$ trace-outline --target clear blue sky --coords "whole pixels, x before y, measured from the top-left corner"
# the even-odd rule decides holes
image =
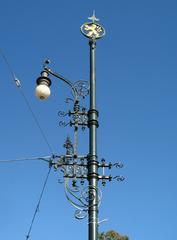
[[[100,209],[100,220],[107,218],[108,221],[100,225],[100,231],[105,231],[113,229],[129,236],[131,240],[168,239],[177,239],[177,233],[177,81],[177,2],[173,0],[145,0],[84,1],[78,0],[24,1],[20,0],[14,1],[8,0],[1,2],[0,15],[0,46],[6,54],[15,72],[18,77],[38,119],[56,153],[65,153],[62,144],[71,129],[58,128],[59,119],[57,115],[58,110],[66,109],[64,98],[70,94],[69,89],[62,83],[53,80],[52,91],[52,97],[46,102],[39,102],[34,95],[35,81],[41,70],[42,60],[47,56],[51,58],[53,69],[74,81],[89,78],[89,51],[88,40],[81,34],[79,29],[95,8],[97,16],[106,30],[105,38],[97,42],[97,104],[100,114],[100,127],[98,131],[98,151],[99,159],[105,157],[109,161],[115,162],[120,159],[124,162],[125,168],[113,172],[114,175],[121,174],[126,177],[126,181],[122,183],[109,183],[103,190],[103,197]],[[45,163],[24,162],[26,163],[0,164],[0,239],[9,240],[20,240],[25,238],[48,168]],[[33,119],[28,110],[22,97],[11,80],[7,67],[0,57],[0,107],[1,111],[0,126],[0,160],[49,155],[50,153]],[[31,240],[87,239],[87,221],[76,221],[73,216],[74,210],[65,198],[63,186],[58,183],[58,173],[52,171],[34,226],[31,236]],[[80,153],[87,153],[87,131],[80,138]]]

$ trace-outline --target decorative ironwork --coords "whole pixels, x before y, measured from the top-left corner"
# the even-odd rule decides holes
[[[68,126],[70,123],[71,122],[66,123],[65,121],[60,121],[59,124],[59,126],[64,127]]]
[[[111,166],[115,166],[117,168],[123,168],[123,163],[119,162],[115,163]]]
[[[63,146],[65,149],[66,147],[66,155],[71,155],[73,152],[73,145],[71,141],[69,136],[68,136]]]
[[[81,26],[81,31],[83,35],[91,39],[98,39],[104,36],[105,35],[105,31],[103,27],[99,24],[98,23],[94,23],[90,22],[92,23],[86,23]]]
[[[105,34],[105,30],[101,25],[97,23],[100,20],[96,18],[95,13],[94,11],[93,14],[91,17],[87,18],[93,22],[84,23],[81,27],[80,29],[82,34],[88,38],[91,39],[95,40],[100,38],[104,36]]]
[[[66,197],[70,204],[76,208],[75,215],[76,219],[85,219],[88,215],[88,210],[97,195],[98,195],[98,206],[100,205],[102,197],[102,193],[100,189],[89,186],[82,188],[85,182],[88,177],[88,166],[87,164],[88,156],[79,156],[77,153],[77,148],[75,148],[75,144],[73,144],[69,136],[68,136],[63,146],[66,150],[66,154],[61,156],[57,156],[53,157],[52,164],[55,170],[59,169],[63,177],[63,180],[59,179],[58,182],[60,183],[64,183]],[[105,175],[105,168],[110,169],[114,166],[119,168],[123,167],[123,164],[119,162],[114,164],[106,163],[106,159],[102,159],[98,165],[102,171],[99,175],[97,180],[101,180],[103,186],[105,186],[107,181],[117,180],[118,181],[123,181],[125,178],[122,176],[117,176],[113,177],[110,175]],[[79,184],[80,181],[80,186]]]
[[[70,114],[68,113],[63,112],[65,111],[59,111],[58,114],[59,117],[64,117]]]
[[[70,86],[72,91],[73,98],[67,98],[66,103],[72,103],[72,111],[64,112],[66,111],[59,111],[57,115],[63,119],[59,123],[59,125],[64,127],[69,126],[74,128],[73,144],[69,136],[68,136],[63,146],[66,150],[66,154],[59,156],[54,156],[52,161],[50,164],[56,171],[59,170],[62,176],[58,180],[59,183],[64,183],[66,197],[72,206],[76,207],[75,216],[78,219],[85,219],[88,215],[88,210],[94,205],[92,205],[96,198],[98,199],[98,206],[100,205],[102,197],[102,193],[100,189],[95,187],[91,186],[84,187],[85,180],[89,179],[88,178],[88,156],[80,156],[78,153],[78,131],[80,127],[83,131],[88,125],[88,112],[86,108],[80,106],[80,98],[85,98],[89,93],[89,84],[85,81],[77,81],[73,83],[60,75],[52,72],[52,70],[48,68],[49,60],[46,60],[44,64],[45,71],[62,80]],[[111,169],[112,167],[121,168],[123,167],[123,164],[119,162],[114,164],[110,163],[106,163],[106,159],[102,159],[98,164],[100,171],[98,178],[102,183],[103,186],[105,186],[107,181],[111,181],[114,179],[118,181],[123,181],[125,177],[121,176],[112,177],[111,175],[106,175],[106,169]],[[104,30],[99,24],[95,23],[97,20],[94,14],[92,17],[92,22],[87,24],[83,25],[83,29],[85,29],[85,34],[90,38],[100,38],[104,34]],[[93,219],[93,222],[98,222],[98,219]]]
[[[85,110],[83,111],[82,109],[82,111],[71,113],[71,125],[75,125],[74,126],[76,125],[85,127],[86,125],[87,127],[88,121],[88,115],[86,111]]]
[[[74,145],[71,140],[69,136],[68,136],[63,146],[66,150],[66,154],[61,156],[57,156],[53,157],[52,164],[55,170],[59,169],[63,177],[63,182],[60,178],[58,181],[60,183],[64,183],[66,197],[70,204],[76,208],[75,215],[76,219],[85,219],[88,215],[88,210],[92,205],[92,203],[96,197],[97,194],[98,198],[98,206],[100,205],[102,197],[102,193],[100,188],[95,188],[92,186],[80,187],[84,185],[85,181],[88,177],[88,166],[87,164],[88,156],[80,156],[78,155]],[[107,181],[117,180],[118,181],[123,181],[125,178],[122,176],[117,176],[113,177],[110,175],[105,175],[105,168],[111,169],[112,166],[119,167],[123,167],[122,163],[114,163],[116,164],[106,163],[106,159],[102,159],[98,165],[101,170],[102,168],[102,173],[98,176],[98,180],[102,180],[102,185],[105,186]],[[80,186],[79,184],[80,181]]]
[[[124,181],[125,179],[125,177],[123,176],[116,176],[112,178],[115,179],[118,181]]]
[[[87,81],[83,81],[79,80],[81,81],[76,81],[74,84],[74,86],[77,90],[78,95],[83,98],[85,98],[89,93],[89,85]]]
[[[66,97],[65,103],[67,103],[67,104],[71,102],[74,102],[74,99],[68,97],[67,99]]]
[[[93,15],[87,19],[91,20],[94,24],[94,22],[98,22],[99,20],[100,19],[96,18],[95,13],[95,9],[93,12]]]
[[[67,177],[65,180],[65,193],[66,197],[73,207],[74,206],[76,209],[75,214],[75,218],[80,220],[86,218],[88,215],[88,211],[89,207],[91,207],[93,203],[92,203],[97,197],[98,201],[98,205],[99,207],[101,202],[102,196],[102,190],[101,192],[100,188],[96,188],[91,186],[88,186],[82,189],[78,188],[77,186],[73,186],[73,184],[70,188],[69,184],[69,180]]]
[[[59,122],[59,126],[68,126],[73,127],[74,132],[73,143],[68,135],[63,146],[66,150],[65,155],[57,156],[53,156],[50,166],[61,173],[61,178],[57,181],[60,183],[64,183],[65,193],[67,200],[76,208],[75,215],[76,219],[83,219],[87,217],[89,212],[94,206],[99,207],[102,197],[102,193],[99,187],[92,185],[84,186],[85,180],[88,180],[88,173],[96,171],[91,167],[90,158],[93,157],[93,151],[89,152],[89,156],[81,155],[78,154],[78,139],[79,127],[83,130],[91,125],[92,123],[95,124],[95,120],[94,116],[97,115],[97,111],[93,109],[89,110],[89,120],[88,117],[88,110],[80,105],[80,101],[88,96],[90,91],[90,87],[88,82],[79,80],[80,81],[73,82],[69,80],[57,73],[54,73],[49,67],[50,60],[46,59],[43,64],[43,69],[47,76],[51,75],[63,81],[70,87],[72,96],[66,99],[66,103],[72,103],[72,109],[67,112],[61,111],[58,112],[58,116],[63,119]],[[98,23],[99,19],[95,15],[94,11],[92,16],[88,18],[92,22],[84,23],[80,28],[83,35],[89,38],[91,50],[93,51],[93,44],[95,47],[95,41],[105,35],[105,29]],[[101,159],[98,163],[98,171],[96,172],[97,180],[100,180],[103,186],[105,186],[106,182],[114,179],[118,181],[124,181],[124,176],[117,176],[113,177],[105,172],[113,167],[120,168],[124,167],[122,163],[107,163],[105,159]],[[89,224],[103,222],[92,218],[91,214],[89,217]],[[90,94],[94,103],[95,100],[93,98],[94,94]],[[91,80],[89,83],[92,84],[92,92],[93,90],[93,84]],[[94,72],[94,68],[92,68],[90,72]],[[90,135],[94,134],[93,130]],[[96,141],[94,143],[96,146]]]
[[[70,126],[74,126],[76,132],[77,129],[75,128],[81,127],[82,131],[83,129],[84,131],[88,124],[88,113],[85,107],[82,107],[82,109],[80,109],[79,101],[76,101],[74,104],[73,111],[66,112],[62,111],[60,111],[58,112],[58,116],[63,118],[68,116],[69,118],[69,119],[66,124],[65,120],[64,122],[63,120],[59,122],[59,126],[65,126],[63,127],[70,125]]]

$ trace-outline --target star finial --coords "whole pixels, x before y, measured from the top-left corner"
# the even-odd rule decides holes
[[[87,19],[91,20],[94,24],[94,22],[98,22],[99,20],[100,19],[96,18],[95,13],[95,9],[93,12],[93,15]]]

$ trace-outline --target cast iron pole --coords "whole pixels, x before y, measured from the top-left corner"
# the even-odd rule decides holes
[[[97,240],[98,238],[98,185],[98,171],[97,150],[97,135],[98,119],[97,121],[98,116],[98,112],[96,109],[96,58],[95,54],[96,50],[96,40],[92,39],[89,41],[90,49],[90,108],[88,113],[89,119],[88,123],[89,129],[89,147],[88,166],[88,170],[89,192],[89,205],[88,216],[89,214],[88,221],[89,228],[88,232],[89,236],[88,239],[91,240]]]
[[[102,180],[102,185],[105,186],[106,181],[110,181],[115,178],[119,181],[123,181],[125,179],[121,176],[112,177],[111,175],[105,175],[105,168],[110,169],[114,166],[117,167],[122,167],[121,163],[106,163],[103,158],[99,163],[97,155],[97,129],[99,125],[98,120],[98,113],[96,105],[96,40],[102,38],[105,34],[105,29],[98,23],[99,19],[97,19],[94,11],[92,16],[88,18],[91,22],[84,23],[80,28],[83,35],[89,39],[90,51],[90,92],[89,87],[86,81],[80,81],[72,82],[59,74],[52,71],[48,66],[50,62],[49,59],[45,60],[43,66],[43,70],[40,77],[37,79],[36,96],[41,99],[47,99],[50,94],[50,89],[51,81],[49,78],[49,74],[61,80],[70,86],[73,98],[67,98],[74,101],[73,110],[66,113],[62,111],[59,111],[59,116],[62,117],[69,116],[71,120],[67,123],[60,121],[61,125],[65,126],[69,125],[74,127],[74,145],[68,138],[64,145],[66,149],[66,155],[52,155],[49,160],[50,166],[54,166],[55,171],[60,168],[64,178],[65,195],[66,195],[68,201],[76,208],[75,215],[76,219],[83,219],[88,216],[88,240],[98,240],[98,226],[99,222],[98,213],[98,208],[100,204],[102,196],[101,191],[98,187],[98,180]],[[89,150],[87,155],[78,155],[77,149],[78,139],[78,128],[81,127],[83,131],[87,125],[89,129]],[[80,109],[79,100],[87,96],[89,92],[90,100],[89,112],[84,108]],[[86,178],[88,181],[88,186],[82,189],[77,186],[75,181],[80,180],[80,184],[83,185]],[[72,182],[68,181],[72,179]]]

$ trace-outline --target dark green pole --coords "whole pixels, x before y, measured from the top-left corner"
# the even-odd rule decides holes
[[[88,123],[89,127],[89,145],[88,166],[88,170],[89,192],[89,208],[88,213],[89,217],[88,222],[89,228],[88,232],[89,236],[88,239],[91,240],[97,240],[98,238],[98,191],[97,187],[98,183],[98,171],[97,150],[97,135],[98,119],[97,121],[98,116],[98,112],[96,109],[96,55],[96,42],[93,38],[89,41],[90,49],[90,108],[88,114],[89,119]]]

